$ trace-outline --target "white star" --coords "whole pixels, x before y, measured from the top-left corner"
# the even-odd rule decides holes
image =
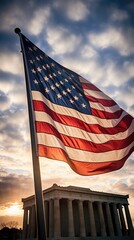
[[[78,100],[78,97],[76,96],[73,97],[75,98],[73,99]]]
[[[80,96],[83,96],[81,95],[83,94],[79,93]]]
[[[81,104],[83,108],[86,108],[86,105],[83,103]]]
[[[46,76],[45,75],[44,80],[48,82],[49,80],[50,79]]]
[[[42,67],[42,68],[46,70],[46,68],[43,64]]]
[[[65,78],[65,82],[68,82],[68,79]]]
[[[57,96],[60,100],[62,98],[61,94],[58,93]]]
[[[60,86],[58,83],[54,84],[58,87]]]
[[[59,82],[63,85],[65,84],[61,81]]]
[[[58,74],[61,75],[61,73],[62,72],[58,71]]]
[[[49,77],[52,79],[53,78],[51,74],[49,74]]]
[[[45,90],[46,93],[49,93],[50,90],[46,87]]]
[[[29,47],[27,48],[31,51],[33,51],[31,47]]]
[[[51,89],[54,90],[55,90],[55,88],[52,84]]]
[[[74,103],[74,101],[72,99],[68,100],[72,103]]]
[[[63,95],[67,95],[66,91],[62,90],[64,91],[62,91]]]
[[[51,68],[50,67],[47,63],[46,66],[47,68]]]
[[[54,72],[53,75],[54,76],[56,77],[57,76]]]
[[[37,48],[35,45],[33,48],[36,52]]]
[[[72,85],[72,88],[75,89],[75,86]]]
[[[40,58],[43,59],[43,58],[40,54]]]
[[[37,57],[35,58],[39,61],[41,60]]]
[[[34,83],[37,84],[38,84],[38,82],[35,78]]]
[[[36,74],[36,72],[33,68],[32,71],[32,73]]]
[[[54,67],[56,65],[53,63],[50,65]]]
[[[70,92],[72,91],[68,88],[67,87],[67,92],[71,93]]]
[[[43,70],[39,67],[38,66],[37,71],[41,72]]]
[[[33,62],[34,61],[30,60],[30,63],[33,64]]]

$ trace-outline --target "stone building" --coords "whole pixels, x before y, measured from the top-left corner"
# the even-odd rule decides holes
[[[128,195],[123,195],[108,193],[93,191],[87,188],[76,187],[72,186],[66,187],[61,187],[54,184],[53,186],[43,191],[43,195],[44,201],[46,222],[47,234],[47,239],[59,240],[66,239],[70,240],[77,239],[90,239],[94,240],[105,239],[116,239],[120,240],[123,239],[125,240],[134,239],[132,222],[128,206]],[[24,212],[23,225],[23,235],[24,239],[32,239],[36,238],[37,234],[36,220],[35,215],[35,200],[34,196],[27,197],[29,198],[22,199]]]

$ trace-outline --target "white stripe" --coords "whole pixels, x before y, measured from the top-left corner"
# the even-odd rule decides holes
[[[112,99],[102,92],[100,91],[95,91],[87,89],[84,89],[84,91],[85,95],[90,96],[91,96],[97,99],[108,100],[112,100]]]
[[[98,134],[90,133],[86,131],[80,129],[76,127],[71,127],[57,122],[52,119],[51,116],[46,113],[38,112],[36,112],[36,121],[41,122],[49,123],[50,124],[56,128],[60,134],[63,134],[70,137],[73,137],[81,139],[88,141],[90,141],[94,143],[99,143],[101,144],[107,142],[111,140],[122,140],[126,138],[133,132],[134,126],[134,119],[132,122],[130,126],[126,131],[111,135],[109,134]]]
[[[104,106],[100,103],[98,103],[90,102],[90,104],[91,108],[103,111],[110,113],[113,113],[121,109],[120,108],[118,105],[115,105],[110,107],[106,107]]]
[[[107,152],[101,153],[97,153],[86,151],[81,150],[77,149],[74,149],[70,147],[65,147],[63,143],[56,137],[52,135],[48,134],[43,135],[45,134],[38,133],[37,136],[38,140],[38,144],[41,144],[50,147],[55,147],[63,149],[68,155],[71,159],[82,162],[100,162],[115,161],[119,160],[126,156],[131,148],[133,147],[133,143],[132,143],[128,146],[127,147],[120,150],[115,150]]]
[[[115,119],[102,119],[98,117],[91,115],[87,115],[79,112],[73,109],[65,107],[52,103],[47,99],[45,98],[43,94],[37,91],[32,91],[32,94],[33,100],[36,100],[44,102],[49,108],[55,112],[55,113],[60,114],[67,116],[75,117],[80,120],[88,124],[99,124],[100,126],[107,127],[115,127],[127,113],[124,110],[123,112],[120,117],[121,118]]]
[[[85,95],[91,96],[95,96],[93,97],[103,99],[109,100],[113,100],[112,99],[100,90],[98,88],[98,92],[97,90],[92,90],[83,88],[85,93]],[[80,75],[79,79],[81,83],[90,84],[94,86],[93,84],[82,77]]]
[[[93,84],[91,82],[80,76],[79,75],[79,79],[81,83],[88,83]]]

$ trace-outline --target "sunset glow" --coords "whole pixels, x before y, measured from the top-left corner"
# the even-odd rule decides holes
[[[22,33],[51,58],[66,68],[70,69],[89,81],[108,96],[114,100],[120,107],[134,117],[134,46],[133,42],[134,36],[134,1],[118,0],[111,1],[105,0],[94,1],[78,0],[74,0],[64,1],[60,0],[50,1],[33,0],[29,1],[24,0],[22,1],[1,1],[0,14],[1,18],[0,31],[0,116],[0,184],[0,223],[7,223],[11,221],[17,221],[18,227],[22,228],[24,212],[22,199],[35,195],[34,185],[33,164],[31,146],[29,121],[28,112],[28,106],[23,59],[19,37],[14,31],[15,28],[20,28]],[[104,192],[118,194],[129,195],[129,206],[133,224],[134,222],[134,154],[133,152],[120,170],[93,176],[82,176],[74,172],[67,163],[60,161],[55,161],[48,158],[40,157],[39,161],[41,173],[42,190],[49,188],[55,183],[61,187],[72,186],[89,188],[94,191]],[[112,100],[110,108],[102,102],[102,98],[98,106],[98,101],[93,100],[93,96],[96,96],[96,90],[90,89],[87,94],[91,94],[89,103],[93,106],[97,107],[98,115],[102,115],[102,121],[106,110],[111,117],[111,108],[115,109],[119,114],[121,119],[126,117],[125,113],[123,114],[115,108]],[[107,160],[109,153],[107,147],[110,143],[106,136],[102,135],[100,131],[102,128],[101,124],[96,124],[94,131],[99,132],[98,136],[94,136],[96,143],[100,140],[108,142],[105,146],[106,154],[100,157],[99,161]],[[58,145],[64,140],[65,149],[68,148],[68,138],[77,130],[71,126],[69,130],[69,134],[66,133],[62,139],[58,135],[54,138]],[[88,134],[90,134],[89,142],[93,141],[92,128],[94,126],[89,126],[87,132],[83,131],[84,121],[80,127],[83,132],[83,136],[86,140]],[[61,124],[61,116],[66,117],[63,112],[59,112],[58,118],[59,122],[54,122],[54,130],[58,124],[61,129],[65,129],[65,121]],[[114,126],[119,125],[115,115],[113,121],[109,127],[108,132]],[[76,131],[77,142],[76,151],[79,146],[79,141],[83,146],[85,139],[83,142]],[[93,143],[92,149],[94,156],[100,145],[96,146],[96,150]],[[43,121],[50,124],[52,120],[46,121],[46,115],[42,115],[41,110],[39,115],[45,117]],[[118,140],[118,135],[115,130],[112,141]],[[126,138],[123,132],[119,129],[122,139]],[[35,85],[40,72],[35,75]],[[35,63],[30,61],[31,66],[34,70]],[[48,78],[56,84],[57,80],[51,80],[51,73]],[[87,154],[87,150],[81,151],[80,154]],[[73,118],[76,125],[75,118],[70,116],[69,123]],[[128,141],[134,136],[129,135]],[[50,68],[46,69],[50,74]],[[72,137],[72,145],[75,143]],[[109,122],[109,118],[106,124],[105,128]],[[71,107],[67,112],[71,112]],[[53,96],[56,100],[57,95]],[[75,155],[79,152],[74,151]],[[42,68],[46,68],[43,64]],[[49,111],[45,114],[49,115]]]
[[[12,204],[9,208],[8,206],[5,210],[5,215],[14,216],[18,216],[22,214],[22,207],[17,203]]]

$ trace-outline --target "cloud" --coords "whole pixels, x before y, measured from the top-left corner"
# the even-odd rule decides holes
[[[4,92],[0,91],[0,110],[3,111],[9,108],[10,104],[10,99],[9,98]]]
[[[87,2],[86,1],[76,0],[78,1],[72,0],[65,1],[59,0],[58,1],[54,1],[53,5],[55,9],[60,9],[60,15],[62,11],[66,17],[70,20],[75,22],[79,22],[85,20],[88,16],[90,14],[90,10],[88,9],[87,4],[86,6]],[[84,2],[86,3],[85,5]]]
[[[31,20],[28,22],[27,27],[27,31],[32,34],[35,35],[37,35],[41,33],[43,29],[47,24],[50,16],[50,7],[42,7],[44,8],[40,8],[35,11],[33,15]]]
[[[13,4],[14,5],[9,5],[7,9],[6,10],[6,15],[4,9],[1,14],[1,19],[0,30],[5,31],[11,31],[11,29],[12,29],[19,25],[20,27],[22,24],[23,18],[24,18],[22,9],[18,6]]]
[[[22,76],[23,71],[23,67],[21,57],[21,55],[15,53],[9,52],[5,53],[1,53],[0,62],[0,70],[4,72],[7,72],[12,74],[16,74]]]
[[[51,47],[53,51],[54,54],[63,54],[67,53],[68,54],[76,50],[79,45],[81,41],[81,37],[70,32],[66,28],[58,27],[52,27],[48,29],[47,30],[47,36],[46,38],[48,43]]]
[[[78,0],[79,1],[71,1],[71,2],[69,1],[67,5],[66,3],[66,12],[67,16],[70,20],[78,22],[83,20],[86,19],[90,12],[89,11],[87,7],[83,2]]]
[[[124,10],[118,9],[114,9],[112,12],[111,16],[111,20],[116,21],[123,21],[128,19],[129,18],[128,13]]]
[[[116,88],[116,92],[115,94],[117,101],[119,101],[121,104],[123,108],[123,105],[125,105],[125,108],[129,110],[133,105],[133,104],[132,100],[134,95],[134,77],[132,78],[131,78],[117,89]],[[134,117],[134,114],[132,114],[133,115]],[[122,97],[123,95],[123,99]]]
[[[134,39],[134,29],[129,27],[125,32],[120,28],[108,27],[106,30],[99,33],[89,33],[88,37],[90,42],[95,49],[101,49],[112,48],[116,49],[117,52],[119,52],[119,54],[123,56],[127,56],[133,54],[134,52],[133,37]]]
[[[87,60],[91,58],[95,58],[99,56],[96,55],[98,55],[97,51],[92,47],[88,44],[89,45],[85,45],[82,49],[81,52],[81,56],[82,54],[83,58],[86,58]]]
[[[16,174],[8,174],[5,170],[1,169],[0,172],[0,197],[1,195],[0,204],[6,203],[5,202],[5,198],[7,202],[11,202],[16,201],[20,202],[22,197],[28,196],[26,195],[29,194],[33,194],[33,183],[31,178],[30,177]]]

